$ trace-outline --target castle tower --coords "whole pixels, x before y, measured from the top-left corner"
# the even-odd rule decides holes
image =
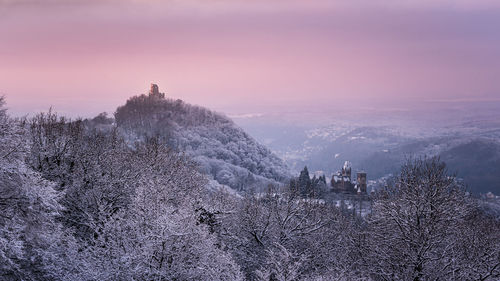
[[[350,182],[352,178],[351,177],[351,163],[349,161],[345,161],[344,165],[342,169],[342,177],[348,177],[348,178]]]
[[[149,90],[149,95],[150,97],[165,98],[165,94],[159,92],[159,88],[157,84],[151,83],[150,92]]]
[[[367,190],[367,176],[366,172],[358,172],[357,175],[357,185],[360,192],[361,193],[366,194]]]
[[[151,85],[149,95],[153,95],[155,96],[159,95],[159,88],[157,84],[155,84],[151,83]]]

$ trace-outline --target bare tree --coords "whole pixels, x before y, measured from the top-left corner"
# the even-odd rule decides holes
[[[154,140],[153,142],[138,146],[133,160],[137,171],[137,184],[131,204],[106,220],[99,236],[90,243],[83,259],[92,264],[89,268],[95,273],[91,279],[96,280],[242,280],[239,269],[229,254],[217,248],[215,237],[209,233],[207,226],[198,224],[196,209],[202,204],[202,190],[205,180],[185,159]]]
[[[58,201],[60,195],[54,188],[55,184],[42,178],[40,174],[32,170],[25,162],[30,147],[28,133],[22,121],[10,119],[3,108],[3,98],[0,97],[0,279],[5,280],[38,280],[46,278],[48,273],[46,269],[50,262],[54,262],[49,258],[52,254],[50,247],[61,238],[61,227],[56,220],[62,208]]]
[[[500,222],[498,218],[485,213],[481,209],[476,209],[468,216],[464,225],[457,231],[455,248],[450,252],[446,268],[449,272],[448,276],[456,280],[498,280],[500,277]]]
[[[370,258],[366,260],[372,275],[383,280],[433,280],[450,278],[448,267],[450,253],[457,244],[457,231],[464,223],[470,209],[465,192],[457,183],[454,178],[448,175],[444,164],[437,159],[421,159],[410,161],[404,165],[396,185],[380,191],[374,202],[372,215],[368,218],[369,228],[367,235],[370,251]]]

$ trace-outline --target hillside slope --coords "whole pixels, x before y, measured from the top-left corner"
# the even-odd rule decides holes
[[[158,136],[175,149],[183,151],[195,161],[199,166],[200,171],[211,176],[217,181],[238,190],[247,189],[253,187],[260,188],[283,181],[289,177],[289,171],[284,162],[264,146],[258,143],[227,117],[202,107],[187,104],[182,101],[165,98],[161,95],[150,94],[135,96],[126,101],[125,105],[118,107],[115,115],[116,125],[135,141],[146,137]]]

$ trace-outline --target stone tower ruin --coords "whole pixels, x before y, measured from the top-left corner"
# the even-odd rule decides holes
[[[165,94],[159,92],[159,88],[157,84],[151,83],[150,91],[149,92],[149,96],[152,97],[161,98],[161,99],[165,98]]]

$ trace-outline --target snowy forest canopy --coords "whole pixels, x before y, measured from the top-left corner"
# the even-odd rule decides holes
[[[177,137],[173,149],[170,134],[178,134],[176,126],[197,127],[198,121],[158,117],[151,126],[126,114],[119,109],[116,116],[117,128],[104,115],[91,121],[71,121],[50,112],[40,114],[30,119],[14,119],[8,116],[1,98],[0,121],[0,279],[7,280],[498,280],[500,276],[500,223],[498,215],[467,194],[447,172],[445,166],[437,159],[412,160],[404,165],[394,184],[374,194],[371,203],[371,213],[361,217],[344,206],[325,199],[321,192],[325,179],[310,180],[307,170],[285,185],[260,187],[267,192],[236,194],[222,189],[217,191],[206,189],[209,178],[200,171],[196,157],[202,154],[181,153],[176,150],[184,147]],[[157,127],[155,122],[172,122],[170,131],[147,134],[137,133],[135,139],[120,131],[127,127],[148,131],[167,127]],[[234,167],[239,165],[278,181],[282,179],[279,169],[253,167],[234,161]],[[205,112],[200,114],[205,122],[225,128],[224,121]],[[251,163],[267,159],[273,164],[280,163],[263,151]],[[223,148],[232,141],[219,140]],[[251,146],[258,151],[260,146]]]
[[[187,104],[180,100],[165,99],[150,95],[141,95],[130,98],[125,105],[118,107],[115,117],[117,127],[130,139],[134,141],[150,137],[159,137],[170,146],[185,153],[198,164],[200,171],[210,176],[220,183],[238,190],[253,188],[257,189],[270,184],[277,184],[290,177],[288,169],[284,163],[266,147],[258,143],[226,117],[202,107]]]

